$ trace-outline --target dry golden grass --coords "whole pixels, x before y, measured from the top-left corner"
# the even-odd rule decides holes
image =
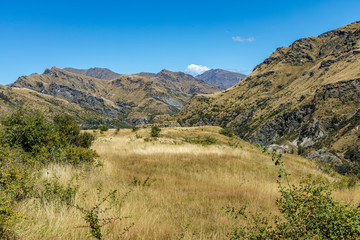
[[[104,196],[110,189],[119,189],[119,195],[126,193],[130,188],[134,190],[128,197],[122,207],[115,206],[107,213],[106,217],[130,215],[134,218],[115,222],[104,227],[103,231],[105,239],[115,239],[122,232],[124,227],[134,222],[134,227],[123,236],[128,239],[225,239],[227,233],[238,223],[227,216],[222,208],[228,204],[236,206],[247,203],[252,210],[263,209],[276,212],[275,200],[279,197],[276,180],[277,168],[273,165],[270,155],[264,155],[255,147],[238,139],[231,139],[218,133],[219,127],[199,127],[195,128],[163,128],[159,140],[145,142],[144,138],[149,136],[151,129],[141,129],[135,133],[130,130],[122,130],[117,134],[112,130],[102,134],[97,133],[97,139],[93,147],[99,154],[104,166],[92,170],[76,169],[68,166],[52,165],[42,171],[43,178],[50,178],[56,174],[64,185],[70,182],[79,185],[79,193],[76,198],[76,203],[82,206],[94,206],[97,200],[97,186],[102,183]],[[30,218],[17,223],[17,231],[23,239],[85,239],[89,229],[76,227],[85,225],[81,212],[72,207],[50,203],[45,204],[38,200],[30,200],[19,205],[19,210]],[[291,174],[290,181],[294,183],[307,174],[320,175],[311,162],[294,155],[284,155],[284,161],[288,170]],[[183,138],[211,136],[217,138],[217,144],[206,146],[184,143]],[[358,190],[347,190],[335,193],[341,199],[358,201],[360,197]],[[134,176],[142,181],[148,177],[158,179],[150,187],[130,186]],[[81,196],[86,192],[86,198]]]

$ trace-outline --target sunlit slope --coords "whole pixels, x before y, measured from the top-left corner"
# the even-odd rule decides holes
[[[360,22],[356,22],[323,34],[317,37],[310,37],[297,40],[291,46],[278,48],[273,54],[262,63],[255,67],[254,71],[237,85],[223,92],[209,96],[198,95],[179,112],[177,119],[185,126],[194,125],[219,125],[233,128],[240,137],[265,145],[276,143],[280,144],[285,143],[310,150],[323,148],[332,149],[335,156],[342,157],[343,152],[349,148],[359,146],[360,100]]]

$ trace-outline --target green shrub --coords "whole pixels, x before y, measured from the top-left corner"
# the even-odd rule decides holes
[[[63,153],[61,161],[67,163],[69,163],[73,165],[80,165],[85,163],[91,164],[95,162],[95,158],[98,156],[96,152],[94,150],[88,149],[81,147],[68,147],[63,149],[62,148]]]
[[[98,129],[103,132],[108,131],[109,128],[105,125],[103,125],[98,128]]]
[[[73,144],[77,142],[78,142],[78,138],[80,134],[80,129],[76,122],[75,121],[71,116],[64,114],[57,114],[53,119],[55,131],[56,131],[60,141],[62,145]]]
[[[76,146],[86,148],[90,148],[90,147],[95,139],[94,135],[90,134],[92,133],[84,132],[86,133],[81,133],[77,136],[76,141]]]
[[[78,191],[79,187],[80,186],[70,184],[70,183],[66,186],[61,185],[58,178],[54,177],[55,178],[43,180],[41,186],[34,195],[35,197],[40,199],[44,203],[48,203],[52,202],[69,205],[74,204],[75,197]]]
[[[132,132],[135,132],[139,130],[139,128],[135,126],[132,127]]]
[[[234,133],[232,129],[228,128],[225,128],[220,130],[219,131],[220,134],[230,137],[233,137],[234,135]]]
[[[7,144],[11,147],[18,147],[32,156],[34,164],[47,164],[51,162],[67,162],[78,165],[82,160],[85,163],[92,163],[96,154],[89,148],[95,137],[89,133],[80,133],[80,129],[73,118],[67,115],[56,115],[52,121],[45,118],[39,111],[33,112],[29,112],[20,107],[13,115],[3,117],[1,121],[2,125],[2,129],[1,138],[2,142]]]
[[[150,136],[156,138],[160,136],[161,129],[157,126],[153,126],[151,129],[151,133]]]
[[[25,110],[23,108],[19,108],[15,113],[10,116],[5,117],[1,119],[1,123],[3,127],[2,142],[8,144],[13,147],[14,146],[19,146],[27,152],[32,152],[36,153],[41,147],[45,146],[51,142],[55,142],[56,137],[51,122],[47,121],[43,115],[38,111],[30,114]]]

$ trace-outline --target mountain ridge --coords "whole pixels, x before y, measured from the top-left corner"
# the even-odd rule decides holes
[[[309,156],[320,150],[326,151],[331,158],[344,158],[344,152],[359,145],[360,86],[359,82],[360,76],[360,20],[345,26],[322,34],[317,37],[310,37],[297,40],[289,46],[279,48],[260,64],[255,67],[253,72],[234,86],[222,92],[211,95],[199,95],[194,97],[177,115],[178,120],[185,126],[198,125],[216,125],[233,128],[240,137],[262,145],[277,144],[288,144],[296,147]]]
[[[116,73],[106,68],[101,68],[95,67],[87,69],[79,69],[68,67],[63,69],[64,70],[73,73],[83,75],[100,79],[109,80],[115,79],[116,78],[122,75],[123,74]]]
[[[143,124],[149,122],[157,115],[175,113],[189,100],[194,93],[211,93],[222,90],[220,87],[202,82],[189,75],[163,70],[153,78],[148,78],[137,75],[121,75],[114,79],[110,80],[106,80],[73,73],[56,67],[46,70],[41,74],[34,74],[27,76],[22,76],[9,86],[13,88],[25,88],[29,89],[77,104],[83,108],[92,110],[109,117],[119,117],[126,120],[131,124]]]

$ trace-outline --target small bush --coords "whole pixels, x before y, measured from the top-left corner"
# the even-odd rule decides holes
[[[233,137],[234,135],[234,133],[232,129],[228,128],[225,128],[220,130],[219,131],[220,134],[230,137]]]
[[[160,136],[161,129],[157,126],[153,126],[151,129],[151,133],[150,136],[156,138]]]
[[[100,131],[101,132],[109,131],[108,130],[109,128],[105,125],[103,125],[98,128]]]
[[[135,132],[139,130],[139,128],[135,126],[132,127],[132,132]]]
[[[34,195],[36,196],[34,197],[41,199],[42,202],[45,203],[55,202],[56,203],[69,205],[74,203],[76,194],[77,194],[79,187],[80,186],[70,184],[70,183],[66,186],[61,185],[59,182],[58,178],[54,177],[55,178],[44,180],[41,185],[42,185],[40,189],[38,189]]]

